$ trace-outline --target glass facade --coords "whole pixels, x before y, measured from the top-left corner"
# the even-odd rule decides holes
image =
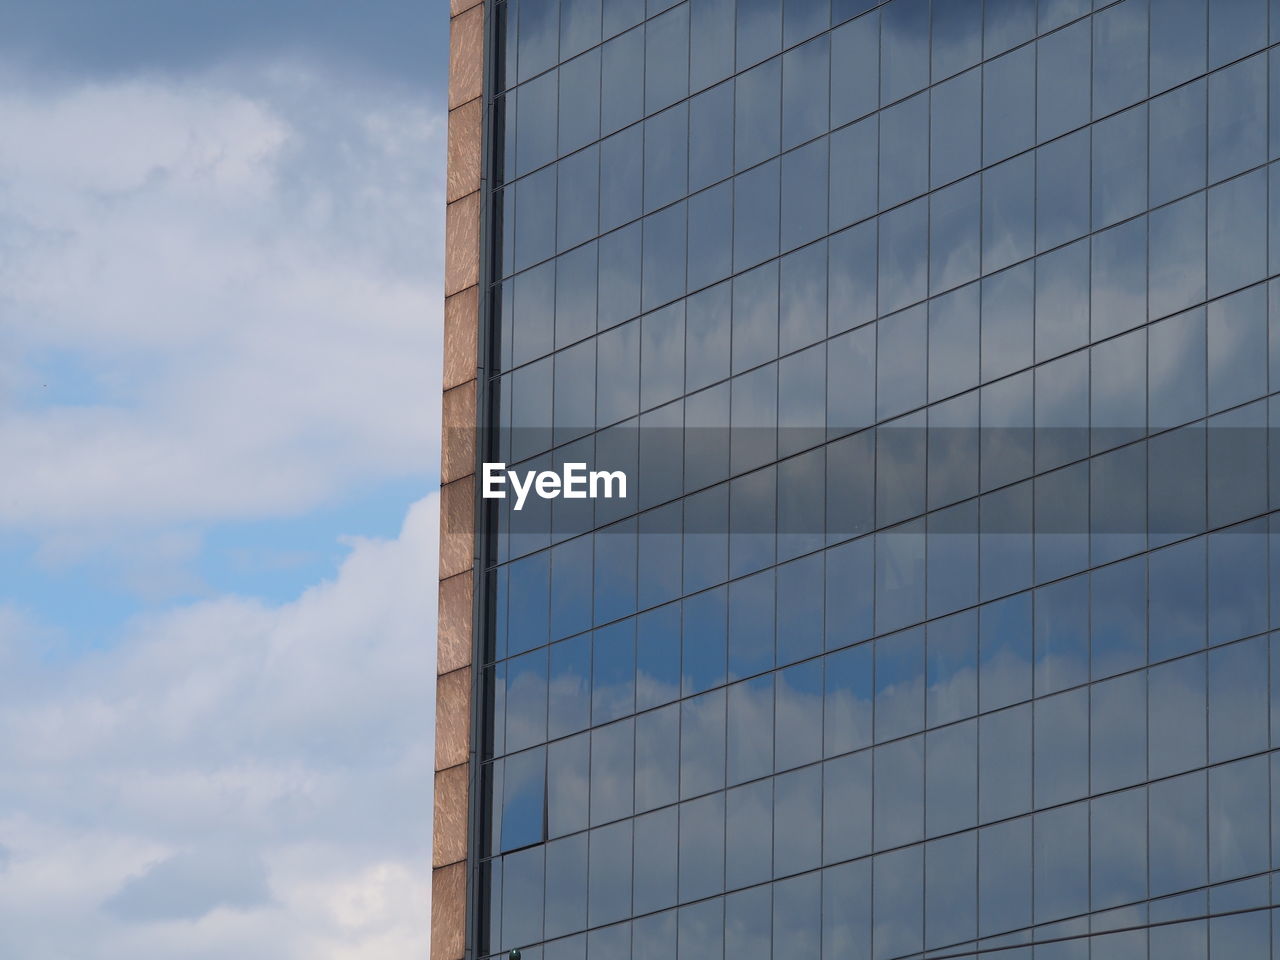
[[[481,835],[474,844],[476,957],[522,950],[524,960],[998,960],[1259,960],[1280,955],[1280,755],[1280,620],[1280,434],[1280,278],[1280,26],[1280,0],[647,0],[490,0],[485,459],[541,467],[582,460],[624,467],[634,482],[625,500],[490,502],[483,522]]]

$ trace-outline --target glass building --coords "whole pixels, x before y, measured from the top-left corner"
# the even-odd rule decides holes
[[[1268,0],[615,0],[485,0],[483,67],[454,50],[454,69],[483,72],[478,207],[475,407],[451,427],[472,437],[475,459],[543,469],[578,460],[624,470],[632,482],[623,500],[478,500],[444,531],[474,544],[466,846],[465,956],[479,960],[519,949],[524,960],[1261,960],[1280,953],[1280,738],[1280,590],[1280,446],[1269,447],[1270,416],[1280,408],[1280,178],[1280,2]]]

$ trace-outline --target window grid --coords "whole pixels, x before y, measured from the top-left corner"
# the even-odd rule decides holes
[[[487,509],[484,815],[479,954],[522,948],[526,960],[725,957],[1034,958],[1269,957],[1280,755],[1280,657],[1270,437],[1280,346],[1272,328],[1275,139],[1267,2],[1200,3],[1200,51],[1176,47],[1196,0],[1123,0],[1090,10],[1073,0],[904,0],[874,5],[734,0],[725,70],[707,67],[718,51],[685,42],[686,59],[661,62],[645,38],[717,2],[657,3],[591,38],[589,2],[498,2],[496,126],[537,131],[539,88],[550,90],[550,157],[524,157],[523,135],[497,139],[494,186],[492,422],[502,459],[535,466],[600,456],[621,429],[671,431],[684,439],[674,483],[618,507]],[[602,139],[604,112],[577,128],[556,105],[629,31],[639,55],[638,112]],[[959,484],[931,437],[955,428],[1031,431],[1031,451],[1009,474],[984,446]],[[864,106],[840,113],[832,36],[874,22],[877,66]],[[695,112],[717,95],[730,103],[714,138],[729,166],[695,170]],[[892,22],[925,23],[922,75],[883,61]],[[823,524],[785,515],[786,484],[817,461]],[[1001,570],[987,508],[1023,497],[1027,516],[992,509],[1021,539],[1019,561]],[[723,423],[724,462],[707,473],[688,455],[704,423]],[[574,40],[549,46],[502,19],[519,5]],[[1088,56],[1084,103],[1049,103],[1080,49]],[[1146,38],[1140,87],[1126,87],[1123,35],[1139,22]],[[875,265],[844,302],[833,291],[865,238]],[[825,100],[787,100],[788,75],[827,70]],[[1194,476],[1194,521],[1179,527],[1160,498]],[[576,225],[556,183],[587,183],[595,209]],[[941,65],[937,40],[958,23],[977,46]],[[977,84],[976,123],[943,123],[967,85]],[[634,208],[604,216],[619,179],[638,184]],[[691,317],[720,297],[711,341],[696,340]],[[829,513],[857,502],[858,523],[833,532]],[[520,238],[521,221],[552,228],[541,249]],[[1131,508],[1118,477],[1139,492],[1141,523],[1115,519]],[[667,534],[666,554],[646,554],[645,529]],[[840,379],[869,386],[853,401],[828,389]],[[525,193],[542,201],[504,233]],[[1174,443],[1198,432],[1198,460]],[[723,421],[699,413],[723,395]],[[664,691],[646,679],[658,655]],[[755,504],[767,521],[738,525]],[[527,42],[533,70],[511,55]],[[867,479],[855,495],[832,484]],[[960,267],[934,257],[971,253]]]

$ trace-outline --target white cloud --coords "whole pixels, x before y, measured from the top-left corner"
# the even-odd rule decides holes
[[[337,576],[279,607],[228,596],[133,621],[122,644],[66,665],[42,664],[31,649],[32,624],[0,608],[0,851],[0,954],[26,960],[144,958],[184,960],[389,960],[423,955],[429,922],[430,833],[437,496],[416,503],[395,540],[357,540]]]
[[[0,320],[0,525],[39,536],[52,557],[70,558],[124,530],[304,511],[373,479],[431,473],[436,462],[444,132],[443,111],[382,90],[343,86],[340,79],[295,65],[257,72],[215,73],[181,84],[140,81],[37,91],[14,84],[0,94]],[[59,402],[89,390],[90,402]]]

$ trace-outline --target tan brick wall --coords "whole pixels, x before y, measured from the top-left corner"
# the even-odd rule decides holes
[[[483,103],[484,33],[484,0],[451,0],[448,142],[446,196],[444,363],[441,481],[441,507],[436,722],[431,960],[462,960],[466,943],[467,851],[474,580],[474,471],[478,349]]]

